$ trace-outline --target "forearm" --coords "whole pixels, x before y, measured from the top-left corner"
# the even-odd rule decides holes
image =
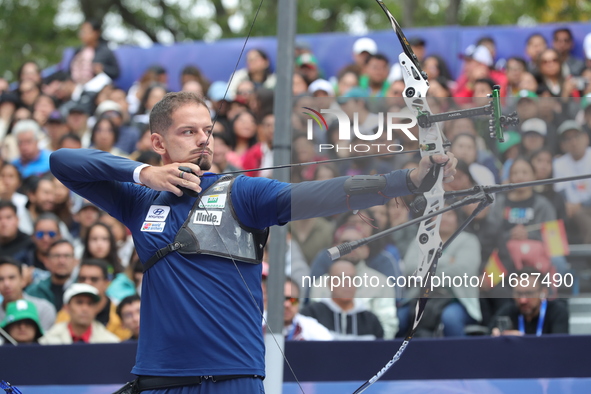
[[[282,190],[278,195],[279,221],[284,222],[309,218],[328,216],[352,210],[364,209],[372,206],[385,204],[389,199],[410,194],[407,184],[407,176],[408,170],[397,170],[383,176],[386,182],[382,190],[353,195],[348,194],[345,188],[345,182],[351,177],[340,177],[325,181],[315,181],[292,184]]]

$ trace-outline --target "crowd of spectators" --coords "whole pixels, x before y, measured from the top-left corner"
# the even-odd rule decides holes
[[[215,145],[212,172],[219,173],[273,166],[273,133],[290,133],[294,164],[349,156],[357,160],[293,168],[292,182],[321,180],[343,175],[377,174],[416,166],[418,154],[367,158],[378,147],[396,143],[411,151],[419,145],[402,132],[387,137],[382,112],[404,112],[402,70],[382,53],[371,38],[359,38],[353,46],[351,62],[333,76],[324,75],[310,47],[298,42],[294,57],[292,130],[276,130],[273,112],[273,91],[276,81],[268,54],[258,48],[247,51],[246,68],[235,71],[232,80],[210,82],[197,65],[186,66],[178,76],[170,76],[156,61],[126,92],[116,84],[121,65],[101,37],[100,24],[88,20],[79,27],[80,44],[68,68],[43,78],[35,62],[25,62],[17,72],[17,81],[0,81],[0,326],[11,342],[50,344],[80,342],[109,342],[138,339],[142,268],[127,228],[97,207],[72,193],[49,173],[49,153],[61,148],[92,148],[157,166],[161,160],[151,147],[149,115],[154,105],[168,92],[168,77],[180,78],[182,90],[195,92],[206,99],[215,122],[213,137]],[[487,119],[459,119],[441,124],[451,150],[460,160],[455,181],[445,186],[449,190],[465,189],[479,184],[512,183],[591,173],[591,37],[585,38],[585,60],[572,57],[573,38],[569,28],[556,29],[549,44],[540,33],[531,35],[521,57],[497,60],[494,40],[484,36],[465,52],[462,74],[454,80],[443,58],[429,54],[428,43],[416,36],[409,42],[430,79],[429,102],[434,113],[482,105],[495,84],[501,86],[504,112],[516,111],[520,124],[506,132],[506,143],[490,142]],[[304,286],[303,278],[357,277],[366,274],[385,284],[386,278],[412,274],[417,267],[418,251],[414,238],[418,228],[412,226],[372,244],[360,248],[333,264],[323,251],[336,244],[363,238],[411,219],[410,198],[390,200],[386,205],[334,217],[307,219],[289,224],[288,280],[285,285],[286,335],[287,339],[387,339],[406,334],[413,317],[415,292],[411,289],[380,287],[380,292],[366,288]],[[567,183],[519,189],[498,197],[493,206],[483,211],[443,254],[438,269],[455,274],[481,275],[493,260],[499,270],[512,274],[532,267],[542,274],[572,272],[566,256],[550,256],[544,247],[542,225],[558,220],[565,224],[567,243],[591,243],[591,180]],[[523,292],[494,286],[486,289],[449,287],[440,289],[440,297],[430,303],[429,316],[421,327],[422,335],[463,336],[471,323],[494,328],[498,314],[522,303]],[[350,148],[319,151],[319,144],[339,145],[338,121],[326,113],[328,128],[312,123],[301,107],[340,110],[355,120],[356,134],[377,136],[363,153]],[[441,236],[445,242],[475,207],[471,206],[442,215]],[[556,297],[555,288],[528,292],[534,298]],[[544,333],[569,331],[564,321],[547,329]],[[245,173],[249,176],[273,177],[272,169]],[[356,135],[349,146],[367,141]],[[559,301],[552,311],[566,309]],[[552,313],[563,321],[565,313]]]

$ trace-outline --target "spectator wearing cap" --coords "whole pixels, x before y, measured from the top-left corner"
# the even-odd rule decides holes
[[[249,80],[253,82],[257,90],[262,87],[270,89],[274,89],[276,82],[276,77],[272,70],[270,58],[266,52],[261,49],[252,49],[247,52],[246,59],[246,68],[240,69],[235,72],[229,86],[228,91],[232,96],[236,95],[238,84],[244,80]]]
[[[489,49],[483,45],[474,46],[472,45],[467,48],[462,56],[464,60],[464,65],[463,72],[457,80],[457,85],[454,90],[453,97],[473,97],[475,80],[485,78],[489,78],[501,87],[501,96],[505,96],[507,88],[507,78],[504,73],[491,69],[494,61],[491,53]]]
[[[119,339],[124,340],[131,336],[131,332],[123,326],[121,320],[116,311],[116,304],[107,295],[107,290],[110,286],[112,282],[109,278],[107,261],[99,259],[82,259],[78,273],[77,284],[86,284],[93,287],[97,290],[98,299],[96,303],[96,313],[94,319],[104,325],[108,331],[116,335]],[[66,308],[57,313],[56,323],[67,321],[71,318]]]
[[[121,320],[123,326],[131,332],[131,336],[127,339],[136,341],[139,339],[140,329],[140,310],[141,300],[138,294],[124,297],[117,306],[116,310],[118,315]]]
[[[564,177],[588,174],[591,167],[591,147],[589,147],[589,138],[588,134],[584,132],[579,124],[571,120],[567,120],[560,125],[557,131],[560,139],[560,145],[565,154],[554,160],[553,168],[555,177]],[[582,180],[555,184],[554,188],[557,192],[561,192],[565,198],[568,217],[573,219],[579,228],[582,239],[584,243],[591,243],[591,180],[587,179]]]
[[[110,332],[99,322],[95,320],[97,310],[96,306],[100,299],[98,291],[95,287],[85,283],[75,283],[64,294],[63,298],[64,308],[70,318],[68,322],[57,323],[49,330],[45,334],[38,342],[44,345],[51,345],[70,344],[78,342],[85,343],[115,343],[120,341],[119,338]]]
[[[314,105],[317,107],[322,109],[339,110],[339,106],[335,99],[335,86],[327,80],[322,79],[318,79],[310,84],[308,91],[314,98]],[[338,119],[333,113],[328,113],[324,115],[325,119],[329,125]]]
[[[44,299],[52,303],[57,311],[61,311],[63,304],[63,294],[68,287],[74,280],[73,275],[76,269],[78,262],[74,255],[74,247],[68,240],[57,240],[49,246],[47,258],[46,267],[50,274],[48,278],[42,280],[36,284],[33,284],[26,288],[26,293],[31,296]]]
[[[352,50],[352,57],[354,62],[347,67],[351,69],[359,76],[362,75],[364,72],[365,65],[369,56],[374,55],[378,53],[378,47],[375,41],[368,37],[363,37],[356,40],[353,45]]]
[[[137,125],[134,125],[129,122],[129,113],[124,114],[125,109],[117,102],[110,100],[104,100],[97,108],[95,112],[95,119],[99,120],[102,118],[106,118],[112,121],[115,126],[119,129],[119,136],[114,146],[116,148],[127,154],[132,153],[135,149],[140,136],[140,131]]]
[[[35,305],[31,301],[20,299],[15,301],[11,302],[6,305],[6,315],[0,324],[0,326],[10,337],[14,341],[19,345],[24,344],[33,344],[38,343],[39,338],[45,333],[41,326]],[[8,340],[5,344],[9,344]]]
[[[561,27],[553,31],[553,37],[552,46],[558,53],[563,66],[563,75],[566,76],[572,75],[573,76],[580,76],[585,66],[582,60],[573,56],[571,52],[574,48],[574,39],[571,30],[567,27]]]
[[[0,200],[0,255],[13,257],[23,253],[23,251],[33,247],[33,242],[30,236],[19,230],[19,220],[16,206],[10,201],[4,200]]]
[[[22,299],[29,301],[34,304],[38,313],[41,328],[48,329],[54,324],[56,316],[56,311],[54,305],[44,299],[32,296],[24,292],[25,280],[21,263],[8,257],[0,257],[0,293],[3,298],[2,304],[0,306],[0,320],[4,320],[9,303]]]
[[[543,148],[545,144],[548,132],[548,128],[546,122],[539,118],[530,118],[523,122],[521,126],[522,142],[521,141],[522,149],[522,153],[529,158],[533,152]]]
[[[49,151],[43,149],[39,149],[39,139],[41,134],[41,130],[37,122],[30,120],[23,120],[16,123],[12,130],[12,134],[15,136],[18,145],[19,157],[13,163],[24,178],[33,175],[41,175],[49,171]]]
[[[375,129],[379,123],[379,118],[378,114],[370,112],[368,108],[367,98],[368,96],[367,90],[359,87],[351,88],[344,96],[338,98],[337,101],[341,108],[351,120],[357,115],[359,132],[363,134],[373,134]]]
[[[68,126],[70,132],[77,135],[81,139],[81,143],[83,148],[88,148],[91,143],[91,131],[88,125],[89,114],[86,107],[81,104],[75,104],[69,108],[67,117],[66,118],[66,123]]]
[[[309,84],[322,77],[322,72],[320,71],[317,58],[311,53],[304,53],[296,59],[296,71],[301,73],[305,76],[306,80]]]
[[[58,150],[60,147],[60,140],[64,135],[68,134],[69,130],[64,118],[58,110],[53,110],[50,114],[45,125],[45,129],[47,132],[49,139],[49,150],[54,151]]]
[[[389,59],[384,55],[380,53],[369,56],[364,68],[364,74],[360,76],[359,82],[359,86],[367,91],[367,97],[386,97],[389,86],[388,77],[390,68],[389,65]]]

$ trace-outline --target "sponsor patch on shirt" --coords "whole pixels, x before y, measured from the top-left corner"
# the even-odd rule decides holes
[[[214,208],[223,208],[225,207],[226,199],[226,194],[218,194],[216,195],[210,195],[204,196],[201,200],[199,204],[199,208],[207,208],[205,209]]]
[[[195,211],[193,223],[197,224],[214,225],[220,225],[223,212],[219,211]]]
[[[155,232],[160,233],[164,230],[166,223],[160,222],[144,222],[141,229],[142,232]]]
[[[215,192],[219,192],[224,190],[230,182],[231,181],[226,181],[218,184],[212,189]]]
[[[160,222],[164,222],[170,212],[170,207],[168,206],[156,205],[152,205],[149,209],[148,213],[144,221]]]

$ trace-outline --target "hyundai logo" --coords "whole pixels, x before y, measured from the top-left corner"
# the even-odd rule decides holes
[[[164,209],[158,208],[154,210],[153,213],[155,215],[160,215],[164,213]]]

